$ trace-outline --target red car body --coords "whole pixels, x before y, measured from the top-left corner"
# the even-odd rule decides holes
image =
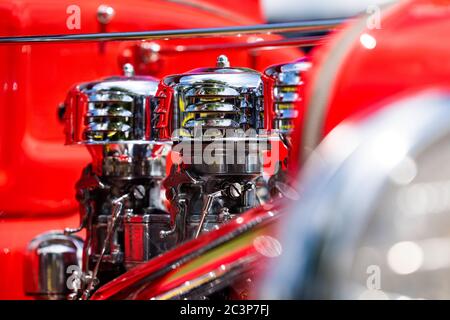
[[[302,130],[298,130],[296,139],[303,142],[293,145],[303,150],[297,149],[296,154],[302,154],[305,159],[305,149],[311,150],[316,147],[318,142],[342,121],[356,114],[367,115],[377,110],[396,97],[436,85],[445,86],[449,84],[450,64],[446,61],[450,51],[450,45],[443,40],[450,29],[450,2],[445,0],[408,0],[384,8],[377,14],[380,18],[379,28],[373,27],[372,17],[363,16],[351,22],[340,32],[331,37],[329,42],[316,50],[312,57],[314,67],[307,80],[305,117],[301,120]],[[314,115],[320,114],[320,121],[311,120]]]

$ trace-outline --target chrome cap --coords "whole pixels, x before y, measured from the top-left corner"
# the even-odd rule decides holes
[[[304,84],[303,77],[304,73],[308,71],[312,66],[310,61],[306,58],[301,58],[293,62],[271,66],[265,70],[264,74],[273,79],[273,101],[271,101],[271,105],[266,107],[272,108],[273,114],[273,121],[272,125],[275,130],[276,131],[284,135],[289,135],[293,132],[295,118],[298,118],[301,109],[303,105],[303,88]]]
[[[27,249],[25,264],[25,291],[27,295],[36,296],[43,299],[61,299],[71,292],[68,285],[68,281],[73,272],[77,270],[81,270],[81,262],[83,246],[83,241],[78,237],[71,235],[65,235],[61,232],[55,231],[50,232],[39,235],[30,242]]]
[[[199,129],[204,133],[208,131],[212,135],[224,134],[224,130],[244,130],[251,129],[258,130],[263,128],[264,107],[263,102],[263,81],[260,73],[252,69],[229,67],[228,57],[221,55],[217,60],[217,67],[210,67],[195,69],[183,74],[175,75],[164,78],[163,83],[173,88],[175,98],[169,107],[173,112],[172,126],[174,130],[179,130],[173,135],[174,140],[194,138],[194,127]]]
[[[70,91],[66,101],[66,112],[65,116],[66,130],[66,144],[99,144],[122,143],[148,143],[151,138],[151,132],[150,116],[152,108],[152,99],[156,92],[159,81],[153,77],[133,76],[134,71],[131,65],[124,65],[125,76],[110,77],[103,80],[80,84]]]

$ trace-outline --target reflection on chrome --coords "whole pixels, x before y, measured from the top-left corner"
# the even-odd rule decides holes
[[[267,235],[263,235],[255,238],[253,242],[253,245],[257,251],[261,254],[266,257],[273,258],[280,256],[282,253],[282,246],[280,242],[275,238]]]
[[[390,173],[390,177],[393,182],[399,185],[406,185],[412,182],[417,175],[418,172],[417,165],[412,157],[406,156]]]
[[[399,211],[406,216],[419,216],[429,214],[446,213],[450,208],[450,180],[446,181],[440,181],[416,183],[398,190],[397,195],[397,202]]]
[[[379,166],[383,166],[389,168],[394,165],[398,165],[405,157],[407,153],[407,148],[408,144],[404,137],[395,132],[381,132],[374,138],[371,144],[371,147],[367,156],[372,158],[377,161]]]
[[[399,242],[394,245],[390,248],[388,252],[387,257],[388,264],[392,271],[399,274],[410,274],[417,271],[421,267],[423,263],[424,255],[422,248],[416,243],[411,241],[405,241],[403,242]]]

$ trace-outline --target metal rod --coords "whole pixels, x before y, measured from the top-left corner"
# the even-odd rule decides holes
[[[206,201],[202,209],[201,219],[194,238],[198,238],[203,228],[204,223],[207,215],[208,215],[214,201],[216,199],[222,196],[223,192],[224,191],[220,190],[206,196]]]
[[[116,226],[116,223],[122,211],[123,206],[125,200],[129,198],[129,194],[125,194],[120,197],[113,200],[112,203],[112,210],[111,219],[107,226],[107,233],[103,242],[102,247],[100,254],[96,263],[90,280],[87,285],[87,286],[82,295],[82,300],[88,299],[92,291],[96,285],[97,275],[99,270],[100,264],[106,252],[107,247],[111,241],[113,236],[113,232]]]
[[[184,29],[152,31],[126,32],[104,33],[73,34],[63,35],[46,35],[28,36],[0,37],[0,44],[15,43],[37,43],[60,42],[78,42],[101,41],[133,40],[168,39],[174,39],[196,37],[211,37],[250,34],[293,32],[306,32],[329,31],[346,21],[346,19],[327,19],[325,20],[315,20],[295,22],[270,24],[208,28]]]

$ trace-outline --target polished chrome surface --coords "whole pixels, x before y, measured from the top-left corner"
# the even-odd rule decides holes
[[[166,173],[166,156],[170,149],[166,146],[159,146],[157,147],[149,143],[121,143],[119,144],[111,144],[102,149],[101,163],[102,171],[102,176],[107,177],[114,177],[120,179],[149,178],[161,179],[165,177]]]
[[[68,144],[86,144],[93,160],[83,172],[77,186],[77,197],[83,222],[79,228],[86,228],[86,242],[83,255],[83,281],[74,298],[88,299],[96,287],[140,263],[144,262],[166,250],[171,245],[170,241],[159,241],[159,231],[170,229],[170,220],[162,199],[161,182],[166,174],[166,158],[170,148],[169,144],[154,141],[152,133],[154,126],[152,119],[154,109],[156,105],[154,99],[159,83],[154,77],[135,76],[132,64],[124,64],[123,69],[124,76],[110,77],[102,80],[80,84],[70,91],[66,100],[67,110],[65,114],[66,126],[66,140]],[[67,234],[74,231],[67,228]],[[128,217],[136,217],[129,221]],[[139,224],[137,218],[142,219]],[[161,223],[161,219],[167,222]],[[146,218],[152,217],[151,221]]]
[[[263,104],[262,100],[263,84],[260,73],[252,69],[231,67],[227,57],[222,55],[217,58],[217,67],[210,67],[194,69],[184,74],[170,76],[163,79],[164,83],[173,88],[175,99],[170,108],[173,108],[174,119],[173,130],[180,130],[175,133],[173,140],[191,139],[195,136],[195,128],[199,129],[202,134],[216,135],[220,132],[224,137],[226,129],[253,129],[257,130],[262,128],[263,120]]]
[[[311,67],[311,63],[305,57],[291,63],[289,63],[272,66],[265,70],[265,74],[273,79],[274,83],[273,90],[273,107],[272,105],[274,115],[272,124],[275,131],[285,135],[290,135],[294,128],[294,121],[299,115],[300,111],[299,109],[304,99],[302,87],[304,86],[303,73],[308,71]]]
[[[90,277],[86,284],[85,288],[83,288],[82,299],[88,299],[94,289],[98,283],[98,275],[103,258],[107,252],[111,242],[112,242],[116,233],[115,231],[122,215],[123,217],[123,211],[124,203],[131,197],[127,194],[125,194],[112,200],[111,215],[106,227],[106,233],[103,239],[100,244],[100,248],[98,256]],[[110,253],[116,253],[115,251]]]
[[[108,5],[103,4],[99,6],[97,10],[97,20],[102,24],[107,24],[111,21],[115,14],[115,11],[113,7]]]
[[[230,67],[230,63],[227,56],[225,55],[221,55],[217,58],[217,62],[216,66],[219,68],[226,68]]]
[[[136,40],[147,39],[170,39],[181,38],[221,36],[245,34],[254,34],[270,32],[272,33],[291,32],[303,32],[320,31],[327,32],[340,25],[348,19],[328,19],[326,20],[316,20],[296,22],[271,24],[266,24],[243,26],[228,27],[208,28],[186,29],[155,31],[125,32],[61,35],[20,36],[18,37],[0,37],[0,44],[5,43],[28,43],[51,42],[90,41]]]
[[[450,178],[450,172],[447,164],[450,158],[450,93],[442,90],[429,90],[395,102],[362,121],[348,120],[334,129],[311,155],[302,170],[301,182],[298,189],[303,191],[301,202],[295,201],[291,204],[290,215],[280,227],[285,236],[282,242],[285,253],[272,265],[260,297],[265,299],[330,298],[347,299],[450,298],[450,292],[447,287],[449,266],[447,258],[448,254],[449,218],[447,185]]]
[[[223,192],[224,191],[221,190],[217,191],[207,195],[206,198],[207,198],[202,209],[201,216],[199,223],[199,224],[195,233],[195,238],[197,238],[200,234],[202,232],[206,216],[208,215],[210,210],[211,210],[213,202],[214,201],[218,199],[222,196],[223,196]]]
[[[135,76],[135,72],[133,64],[127,63],[123,65],[123,73],[125,77],[131,77]]]
[[[80,84],[69,94],[66,115],[66,131],[68,143],[89,144],[99,144],[141,142],[149,142],[151,126],[149,122],[152,106],[152,98],[156,93],[158,82],[155,78],[140,76],[131,76],[134,72],[131,65],[124,65],[125,76],[112,77],[99,81]]]
[[[227,221],[229,217],[243,213],[258,204],[256,193],[256,180],[263,175],[263,152],[269,148],[267,132],[264,128],[263,75],[253,69],[234,67],[225,55],[218,56],[216,67],[207,67],[195,69],[183,74],[168,76],[162,80],[162,94],[156,94],[164,107],[158,109],[171,115],[173,151],[180,155],[179,163],[174,163],[164,183],[171,206],[172,216],[176,217],[171,231],[162,231],[161,236],[176,235],[179,243],[198,236]],[[238,195],[228,190],[237,185],[241,186]]]
[[[258,88],[261,84],[261,74],[255,70],[247,68],[227,67],[208,67],[195,69],[183,74],[170,76],[163,78],[164,83],[170,86],[179,85],[192,85],[210,84],[211,88],[198,86],[200,96],[209,94],[208,90],[212,91],[211,94],[226,95],[233,95],[238,93],[237,88]],[[195,94],[195,90],[191,90],[188,94]]]
[[[154,213],[136,214],[127,215],[124,220],[124,262],[125,266],[128,270],[144,263],[161,253],[166,251],[173,246],[173,242],[170,237],[162,240],[160,236],[161,232],[167,232],[170,227],[171,218],[169,214],[158,212],[152,212]]]
[[[160,279],[170,275],[173,270],[180,267],[185,266],[196,259],[210,254],[213,250],[222,248],[227,246],[227,250],[233,249],[226,245],[232,240],[253,232],[257,232],[258,228],[263,228],[279,218],[280,212],[275,207],[268,205],[268,210],[264,210],[260,215],[249,217],[239,222],[239,227],[232,229],[232,231],[224,233],[220,236],[215,238],[204,245],[195,249],[191,249],[187,244],[185,254],[172,256],[166,262],[157,272],[148,272],[143,266],[138,273],[137,269],[132,280],[126,273],[115,281],[99,289],[94,295],[94,299],[104,298],[105,293],[108,299],[135,299],[142,292],[149,288],[154,283]],[[177,294],[173,295],[168,296],[159,296],[154,299],[176,298]],[[226,268],[226,273],[233,277],[230,273],[233,269],[231,268]],[[128,282],[126,286],[121,285],[124,282]],[[153,262],[147,262],[150,267]],[[244,263],[244,267],[249,265]],[[243,271],[240,267],[238,270]],[[203,284],[199,283],[200,287]]]
[[[63,232],[53,231],[39,235],[29,243],[26,254],[25,263],[25,293],[39,299],[65,299],[70,292],[69,283],[73,285],[69,278],[76,272],[81,272],[81,259],[83,247],[83,242],[79,237],[71,235],[64,235]]]

